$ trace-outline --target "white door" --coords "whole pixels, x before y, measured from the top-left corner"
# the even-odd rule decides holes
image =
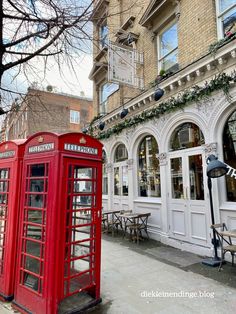
[[[111,209],[118,210],[127,210],[128,208],[128,195],[129,191],[128,182],[128,168],[127,161],[122,161],[124,162],[115,163],[114,165],[113,178],[113,208]]]
[[[206,199],[207,191],[206,177],[205,172],[206,172],[205,161],[203,157],[201,148],[186,149],[188,150],[176,151],[170,154],[169,166],[170,164],[169,174],[170,174],[168,199],[169,213],[169,228],[170,236],[177,239],[188,242],[205,246],[209,243],[209,211]]]

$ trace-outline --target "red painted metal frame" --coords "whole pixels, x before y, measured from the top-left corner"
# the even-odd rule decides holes
[[[34,135],[28,139],[25,145],[25,152],[22,181],[22,194],[19,223],[20,230],[18,250],[17,254],[18,258],[16,272],[16,279],[15,296],[13,304],[24,313],[47,314],[52,314],[57,313],[59,305],[67,298],[74,294],[72,293],[64,293],[64,267],[66,259],[66,247],[70,248],[74,245],[82,246],[83,241],[76,240],[70,244],[66,238],[66,232],[73,229],[75,227],[72,223],[72,208],[67,209],[67,198],[69,193],[68,186],[68,181],[73,182],[73,179],[68,180],[69,174],[69,167],[86,168],[92,168],[97,178],[85,179],[84,181],[92,182],[93,190],[88,193],[82,193],[86,197],[91,197],[97,201],[92,204],[91,210],[92,216],[91,225],[96,232],[90,236],[90,240],[93,245],[86,256],[82,255],[68,258],[73,261],[69,264],[79,263],[93,256],[93,265],[89,264],[92,267],[88,270],[93,272],[93,276],[88,285],[79,286],[74,292],[79,293],[85,291],[91,295],[96,301],[100,300],[101,222],[102,192],[102,144],[89,136],[78,133],[71,133],[59,135],[47,132],[42,132]],[[44,210],[46,214],[45,237],[45,244],[44,256],[41,255],[37,257],[26,252],[24,231],[28,225],[32,228],[38,228],[39,224],[25,221],[29,203],[26,203],[24,195],[35,193],[29,190],[25,192],[27,180],[33,179],[28,176],[28,170],[32,165],[48,163],[48,188],[47,192],[43,191],[48,195],[47,201],[44,205]],[[24,284],[22,273],[28,264],[24,264],[24,256],[28,256],[28,262],[36,261],[36,264],[44,264],[43,271],[38,277],[42,280],[42,285],[40,289],[35,289]],[[82,273],[75,275],[77,281],[81,283]],[[84,209],[74,211],[79,215]],[[34,272],[27,270],[26,272],[34,276]],[[82,228],[83,224],[79,224],[77,227]],[[70,197],[72,198],[75,193],[72,193]],[[38,242],[35,239],[31,242]],[[70,218],[68,221],[68,211]],[[95,184],[96,186],[96,196],[95,193]],[[80,220],[77,216],[76,221]]]
[[[1,238],[0,243],[1,256],[0,261],[1,266],[0,277],[0,298],[8,301],[13,299],[15,279],[16,252],[16,248],[18,232],[18,214],[20,191],[20,182],[22,161],[24,150],[24,144],[25,140],[17,140],[15,141],[8,141],[0,144],[0,171],[2,174],[2,169],[8,169],[8,174],[7,178],[0,178],[1,187],[0,192],[1,199],[0,204],[0,226],[1,224],[0,233]],[[4,190],[7,186],[7,192],[5,193],[6,199],[3,200]]]

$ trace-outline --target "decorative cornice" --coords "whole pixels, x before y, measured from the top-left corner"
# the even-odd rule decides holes
[[[189,86],[190,90],[193,86],[195,81],[200,79],[200,85],[204,85],[207,80],[211,80],[216,74],[216,62],[219,62],[218,59],[227,60],[234,59],[236,55],[236,51],[235,44],[236,40],[233,40],[225,45],[218,49],[214,56],[209,53],[204,57],[193,63],[164,80],[159,83],[159,87],[163,89],[165,92],[163,99],[167,99],[173,95],[173,86],[175,87],[174,91],[175,95],[176,95],[185,89],[186,91],[186,85],[191,82],[192,86]],[[161,103],[159,102],[154,102],[153,96],[154,92],[154,88],[150,88],[132,99],[122,106],[126,108],[134,114],[136,111],[140,111],[140,107],[149,104],[149,106]],[[121,107],[119,107],[114,110],[103,117],[102,121],[120,120],[120,115]],[[98,128],[99,123],[101,120],[100,120],[93,124],[94,129]],[[226,74],[230,74],[230,66],[226,70]]]
[[[124,120],[99,133],[97,137],[101,139],[107,138],[113,135],[116,135],[122,132],[123,130],[148,121],[156,118],[160,118],[163,114],[170,113],[177,110],[183,110],[183,108],[192,103],[197,102],[201,100],[210,96],[214,92],[219,90],[223,92],[228,100],[230,101],[230,96],[229,91],[232,84],[235,84],[236,80],[236,70],[229,75],[225,74],[224,72],[220,74],[209,82],[205,82],[205,85],[201,87],[197,85],[192,86],[190,89],[186,90],[181,94],[177,94],[177,97],[171,97],[167,100],[156,105],[149,109],[142,111],[142,112]],[[93,129],[90,125],[90,135]]]

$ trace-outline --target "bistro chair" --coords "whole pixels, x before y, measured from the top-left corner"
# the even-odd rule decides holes
[[[219,242],[220,247],[221,251],[221,262],[218,270],[219,272],[222,268],[222,265],[224,261],[225,255],[228,251],[231,255],[232,259],[232,267],[234,264],[234,256],[236,253],[236,245],[233,244],[231,239],[230,232],[229,233],[225,223],[220,223],[222,224],[217,224],[211,225],[211,228],[214,230]],[[221,232],[225,232],[225,234],[221,234]]]
[[[115,229],[118,235],[118,228],[121,227],[119,228],[123,229],[122,224],[121,217],[120,219],[119,214],[117,215],[118,214],[113,214],[112,220],[108,220],[107,223],[107,229],[108,231],[110,227],[113,231],[112,230],[112,235],[114,230],[115,232]]]
[[[130,234],[131,240],[133,237],[136,241],[137,239],[137,244],[139,244],[139,240],[142,239],[143,239],[142,232],[143,230],[146,234],[148,239],[149,239],[149,237],[147,229],[147,225],[148,219],[151,214],[149,213],[145,214],[141,214],[137,216],[138,217],[134,219],[134,223],[127,225],[127,226],[130,230]]]

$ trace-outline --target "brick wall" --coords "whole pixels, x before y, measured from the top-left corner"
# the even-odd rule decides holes
[[[178,23],[178,60],[180,68],[184,67],[208,53],[209,45],[217,40],[215,4],[215,0],[181,0],[178,7],[176,1],[169,0],[165,4],[162,9],[154,18],[151,22],[149,27],[144,27],[139,24],[140,20],[151,1],[145,0],[128,1],[120,0],[110,0],[108,14],[111,14],[107,19],[109,30],[109,36],[112,40],[116,40],[115,34],[121,26],[131,15],[136,17],[133,24],[126,30],[139,35],[136,45],[137,50],[144,53],[144,67],[139,67],[138,74],[144,76],[144,85],[145,89],[150,88],[150,84],[161,70],[157,68],[157,35],[171,19],[175,19]],[[121,89],[108,98],[108,112],[121,105],[120,97],[124,96],[129,97],[133,97],[143,91],[136,89],[125,86],[121,92]],[[94,87],[94,115],[97,115],[98,102],[98,85]],[[106,54],[101,61],[107,61]],[[99,74],[96,80],[99,81]],[[180,16],[175,14],[180,12]],[[103,74],[103,78],[107,77]]]

